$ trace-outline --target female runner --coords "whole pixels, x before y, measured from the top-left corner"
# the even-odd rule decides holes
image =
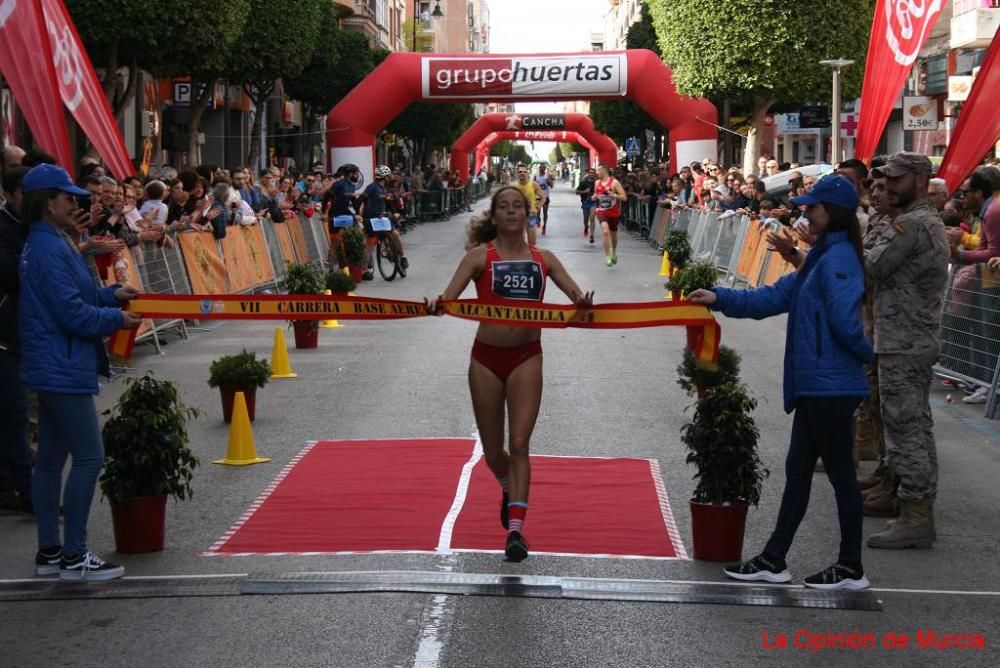
[[[469,380],[474,412],[487,464],[502,488],[501,523],[508,531],[505,554],[509,561],[519,562],[528,557],[528,546],[522,535],[527,508],[530,479],[529,444],[540,406],[542,387],[542,368],[541,329],[511,326],[483,322],[479,325],[471,353]],[[517,187],[507,186],[498,190],[492,199],[489,213],[472,221],[468,231],[470,243],[478,244],[466,253],[446,289],[430,307],[431,312],[441,314],[440,300],[457,300],[470,282],[475,281],[478,299],[485,303],[522,305],[524,301],[542,302],[547,275],[576,304],[582,307],[592,307],[593,292],[583,292],[552,253],[529,245],[526,238],[528,217],[531,207],[526,197]],[[505,411],[509,426],[509,455],[504,448]]]

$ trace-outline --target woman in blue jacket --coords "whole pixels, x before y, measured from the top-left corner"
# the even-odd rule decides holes
[[[853,411],[870,391],[862,364],[874,358],[873,350],[862,329],[860,306],[864,293],[863,253],[857,216],[858,195],[853,185],[842,176],[828,176],[818,182],[810,193],[791,199],[795,205],[804,207],[810,233],[818,237],[801,268],[770,287],[741,291],[720,288],[692,292],[690,299],[732,317],[761,319],[783,313],[788,313],[784,365],[784,406],[787,413],[795,412],[786,466],[786,482],[776,526],[761,555],[724,570],[733,579],[788,583],[792,579],[784,560],[808,505],[811,483],[817,457],[822,459],[836,496],[841,536],[838,562],[804,581],[807,586],[825,589],[862,589],[870,586],[861,563],[862,503],[852,457]]]
[[[102,338],[121,328],[136,328],[142,320],[138,315],[120,310],[120,304],[136,296],[135,289],[116,285],[99,290],[92,275],[68,233],[87,218],[78,212],[76,197],[88,196],[88,192],[74,186],[63,168],[43,163],[24,175],[21,219],[32,223],[20,262],[21,297],[22,379],[27,388],[38,393],[39,421],[38,457],[32,481],[33,502],[36,515],[39,547],[35,562],[37,575],[56,575],[65,580],[105,580],[123,576],[124,568],[105,562],[87,550],[87,521],[99,471],[103,463],[103,445],[93,398],[98,392],[97,374],[109,375],[109,365]],[[61,495],[64,515],[64,542],[60,542],[58,521]],[[70,455],[73,461],[64,487],[61,491],[63,466]]]

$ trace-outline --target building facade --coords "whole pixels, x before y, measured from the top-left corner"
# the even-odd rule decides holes
[[[625,49],[628,31],[631,26],[642,19],[642,0],[609,0],[609,8],[605,16],[605,27],[601,42],[602,46],[592,50],[607,50],[612,51]]]

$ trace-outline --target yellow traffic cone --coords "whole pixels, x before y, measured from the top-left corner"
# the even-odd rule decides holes
[[[251,427],[245,399],[243,392],[236,392],[234,397],[233,412],[226,457],[224,459],[216,460],[212,463],[238,466],[269,462],[270,458],[257,457],[254,439]]]
[[[338,328],[343,327],[338,320],[334,319],[335,320],[325,320],[321,321],[320,326],[322,328]],[[327,296],[332,296],[332,290],[325,290],[324,294]]]
[[[283,329],[280,327],[276,327],[275,336],[272,351],[272,372],[271,379],[277,379],[294,378],[298,376],[292,369],[290,365]]]
[[[671,266],[670,264],[669,255],[665,249],[663,252],[661,266],[658,276],[662,277],[666,277],[670,276],[670,270]]]

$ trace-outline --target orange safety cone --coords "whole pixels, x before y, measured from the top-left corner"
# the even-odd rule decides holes
[[[277,379],[294,378],[298,376],[292,369],[290,365],[283,329],[280,327],[276,327],[275,336],[272,351],[272,372],[271,379]]]
[[[670,264],[669,255],[665,249],[663,252],[661,266],[658,276],[663,277],[670,277],[670,272],[671,266]]]
[[[212,463],[236,466],[242,466],[270,462],[270,458],[257,457],[254,439],[251,427],[244,394],[243,392],[236,392],[234,396],[233,412],[226,457],[224,459],[216,460]]]
[[[320,326],[322,328],[338,328],[343,327],[338,320],[334,319],[335,320],[325,320],[321,321]],[[328,296],[332,296],[332,291],[328,289],[323,293]]]

